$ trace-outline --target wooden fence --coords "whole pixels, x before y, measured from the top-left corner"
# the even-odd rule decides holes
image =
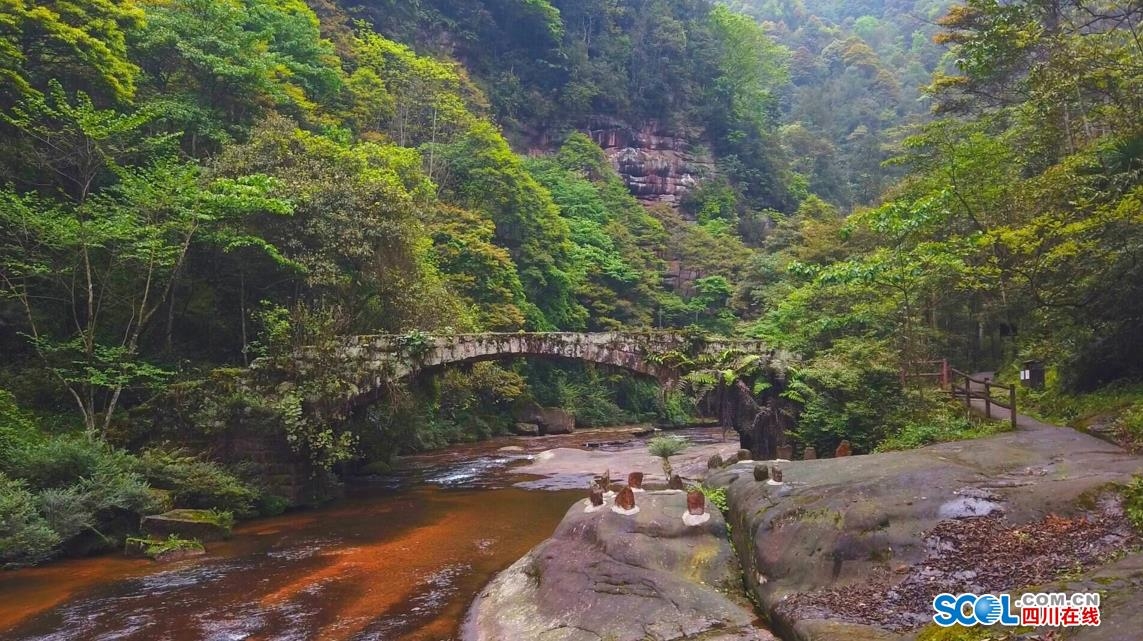
[[[946,359],[935,361],[921,361],[901,369],[901,379],[904,386],[911,379],[934,382],[942,389],[950,393],[954,398],[963,399],[966,408],[971,408],[973,399],[983,400],[986,418],[992,419],[993,405],[1009,410],[1012,428],[1016,428],[1017,414],[1016,387],[995,382],[988,378],[975,378],[971,375],[951,367]],[[993,389],[1001,391],[1006,398],[999,400],[993,397]]]

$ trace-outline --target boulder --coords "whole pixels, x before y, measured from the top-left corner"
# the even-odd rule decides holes
[[[538,436],[542,433],[539,425],[535,423],[517,422],[514,426],[514,434],[522,436]]]
[[[737,454],[737,460],[739,462],[752,460],[752,455],[749,449],[740,449]]]
[[[546,408],[532,403],[517,412],[517,426],[523,425],[527,426],[536,425],[540,435],[566,434],[573,433],[575,426],[575,416],[561,408]]]
[[[707,465],[707,470],[716,470],[724,466],[724,461],[720,455],[716,453],[711,456],[708,460]]]
[[[202,510],[181,509],[171,511],[158,515],[145,516],[140,524],[143,533],[154,539],[167,539],[172,535],[182,539],[204,542],[216,541],[230,538],[232,524],[230,520],[212,511]]]
[[[1019,592],[1032,583],[1012,573],[1072,568],[1057,533],[1047,544],[1034,537],[1037,532],[1052,532],[1044,524],[1065,523],[1082,543],[1084,563],[1099,563],[1100,553],[1122,549],[1123,534],[1116,531],[1114,508],[1102,508],[1108,483],[1128,483],[1143,461],[1115,446],[1070,429],[1040,426],[982,439],[939,444],[914,450],[782,464],[785,484],[758,483],[765,466],[755,466],[755,474],[731,467],[708,475],[706,485],[726,488],[734,541],[747,583],[774,629],[788,640],[843,641],[862,639],[910,639],[931,620],[933,592]],[[1137,572],[1134,585],[1125,580],[1112,606],[1124,614],[1123,624],[1076,631],[1075,639],[1133,641],[1139,637],[1126,622],[1143,610],[1143,561],[1124,559],[1105,573],[1117,577]],[[1030,558],[1021,565],[975,552],[974,538],[957,548],[957,536],[968,536],[975,531],[987,541],[1006,541],[996,552],[1018,558],[1025,552],[1008,550],[1028,538],[1029,555],[1042,548],[1045,559]],[[1087,575],[1096,586],[1106,578],[1097,572]],[[990,532],[1014,532],[1005,538]]]
[[[552,536],[495,578],[475,599],[461,628],[463,641],[543,640],[548,641],[647,641],[717,640],[724,641],[775,641],[769,632],[752,626],[756,617],[748,602],[727,595],[741,594],[738,566],[727,539],[726,523],[717,511],[710,511],[707,523],[688,527],[681,517],[688,512],[685,494],[650,491],[640,498],[642,510],[634,516],[620,516],[608,510],[585,514],[586,500],[575,503]]]

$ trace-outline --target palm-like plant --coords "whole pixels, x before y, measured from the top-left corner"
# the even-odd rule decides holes
[[[677,436],[659,436],[651,439],[648,444],[649,453],[662,459],[663,470],[668,480],[673,476],[673,470],[670,464],[669,457],[680,454],[688,446],[688,442],[685,438]]]

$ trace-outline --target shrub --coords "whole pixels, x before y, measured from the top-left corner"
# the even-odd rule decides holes
[[[23,483],[0,473],[0,566],[33,564],[50,556],[55,546],[60,542],[60,538],[40,515],[36,508],[36,499]]]
[[[672,477],[673,471],[669,461],[669,457],[676,455],[685,450],[688,445],[688,441],[681,436],[660,436],[652,438],[648,443],[648,450],[651,455],[661,458],[664,472],[668,480]]]
[[[93,533],[107,545],[115,545],[120,538],[137,525],[137,515],[153,513],[161,506],[142,477],[134,473],[115,470],[100,470],[94,476],[83,478],[66,487],[50,487],[39,492],[37,499],[39,510],[52,529],[65,542],[87,532]]]
[[[259,493],[219,466],[178,450],[146,450],[139,456],[134,467],[153,487],[169,491],[176,507],[185,508],[226,510],[242,516],[254,515]]]
[[[130,473],[133,462],[132,457],[127,453],[83,436],[60,436],[42,440],[24,448],[17,459],[9,462],[7,471],[13,476],[24,480],[34,489],[60,488],[70,486],[79,479]]]

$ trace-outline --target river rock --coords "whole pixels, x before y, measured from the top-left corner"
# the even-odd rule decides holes
[[[573,506],[552,536],[495,578],[475,599],[460,630],[462,641],[601,641],[684,641],[776,641],[769,632],[752,627],[756,616],[747,602],[726,596],[741,593],[737,562],[726,539],[726,525],[720,513],[711,510],[708,522],[689,528],[679,516],[687,512],[686,499],[679,493],[649,492],[641,497],[642,512],[631,518],[610,513],[586,514]]]
[[[816,448],[812,446],[808,446],[804,449],[803,456],[803,460],[816,460],[817,458]]]
[[[1001,508],[996,514],[1012,527],[1029,526],[1052,514],[1068,517],[1088,514],[1098,493],[1109,484],[1129,482],[1143,460],[1099,439],[1069,429],[1036,425],[987,438],[934,445],[914,450],[820,460],[812,465],[789,464],[784,471],[790,478],[783,486],[755,482],[753,477],[731,467],[708,475],[705,484],[726,488],[734,541],[747,583],[768,619],[783,638],[800,641],[847,641],[861,639],[911,639],[932,617],[927,558],[940,552],[924,534],[956,515],[966,497],[987,496]],[[1143,558],[1127,558],[1108,568],[1108,576],[1133,576],[1130,580],[1104,585],[1109,580],[1097,571],[1084,575],[1091,585],[1115,595],[1117,609],[1104,613],[1104,626],[1069,631],[1069,640],[1138,641],[1138,623],[1143,619]],[[918,610],[906,613],[917,625],[911,630],[880,623],[894,605],[879,601],[857,616],[822,605],[815,597],[839,591],[879,597],[882,577],[890,577],[903,602],[915,604]],[[965,574],[961,583],[942,583],[942,591],[961,592],[982,579]],[[1027,585],[1008,585],[988,592],[1023,591]],[[961,581],[957,576],[938,573],[938,581]],[[1116,614],[1125,617],[1112,626],[1106,623]],[[1065,586],[1052,584],[1052,592]]]
[[[711,456],[708,460],[707,465],[708,470],[714,470],[718,469],[722,467],[724,463],[722,457],[716,453]]]
[[[793,456],[793,447],[789,445],[784,445],[777,448],[777,459],[786,460],[792,460]]]
[[[668,482],[668,489],[673,490],[684,490],[684,484],[682,479],[677,473],[671,476]]]
[[[739,449],[737,453],[737,460],[739,462],[752,460],[752,455],[749,449]]]
[[[768,480],[770,475],[769,466],[765,464],[759,463],[754,466],[753,475],[756,482],[764,482]]]
[[[541,432],[538,424],[535,423],[519,422],[514,424],[514,433],[521,436],[539,436]]]
[[[575,431],[575,419],[572,414],[564,410],[556,408],[542,408],[539,418],[539,423],[542,433],[546,435],[563,434],[569,434]]]
[[[172,535],[185,539],[206,542],[228,539],[231,534],[231,526],[214,512],[203,510],[180,509],[171,511],[158,515],[145,516],[140,524],[142,532],[156,539],[166,539]]]

